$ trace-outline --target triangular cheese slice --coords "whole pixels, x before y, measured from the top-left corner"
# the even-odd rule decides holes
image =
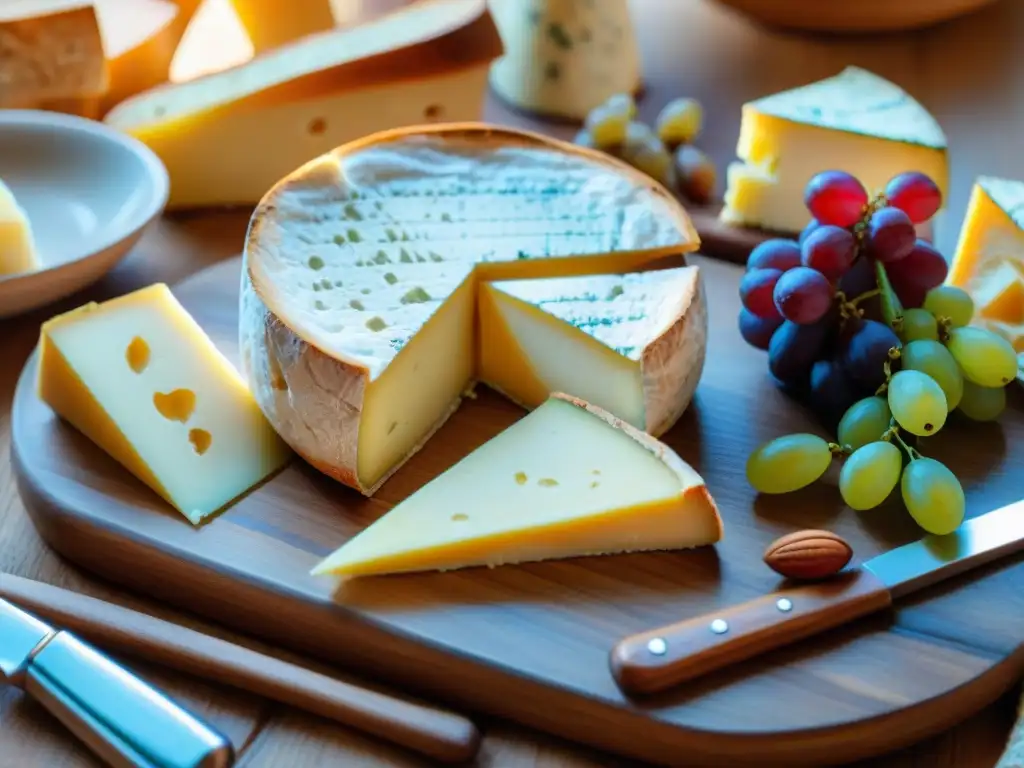
[[[37,269],[40,265],[31,223],[27,215],[8,186],[0,179],[0,276],[27,272]]]
[[[897,85],[858,67],[848,67],[836,76],[744,104],[737,153],[741,161],[728,167],[723,221],[785,232],[800,232],[811,217],[803,203],[804,189],[809,178],[823,170],[844,170],[856,176],[872,192],[881,190],[893,175],[916,169],[929,175],[945,193],[948,188],[946,138],[940,126],[927,110]]]
[[[616,415],[641,430],[657,436],[677,420],[681,404],[690,402],[703,368],[706,319],[703,291],[697,266],[639,273],[494,282],[481,287],[479,306],[479,378],[528,409],[538,406],[553,392],[569,392]]]
[[[667,446],[586,402],[558,394],[406,499],[319,564],[313,573],[353,576],[498,565],[577,556],[696,547],[716,543],[722,536],[722,525],[716,507],[700,476]]]

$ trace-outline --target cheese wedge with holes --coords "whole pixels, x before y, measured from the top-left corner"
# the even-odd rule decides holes
[[[344,143],[381,130],[440,120],[476,120],[482,113],[489,64],[501,53],[501,42],[484,0],[425,0],[356,27],[313,35],[261,55],[246,64],[185,82],[165,85],[125,101],[104,117],[107,123],[138,138],[155,151],[170,172],[170,207],[242,204],[254,205],[275,182],[298,166]]]
[[[109,78],[98,18],[92,5],[78,0],[5,0],[0,6],[0,108],[30,108],[47,101],[88,99],[101,96],[109,87]]]
[[[743,105],[737,153],[740,160],[727,168],[727,187],[721,219],[727,223],[786,232],[800,232],[811,218],[803,202],[804,188],[811,177],[823,170],[845,170],[858,178],[871,193],[882,190],[891,177],[905,171],[922,171],[932,178],[948,198],[948,169],[946,136],[932,115],[899,86],[858,67],[848,67],[838,75],[798,88],[769,96]]]
[[[292,454],[267,422],[237,371],[163,284],[155,284],[101,304],[91,303],[46,321],[41,328],[38,391],[43,401],[183,514],[193,525],[201,522],[283,466]]]
[[[990,177],[979,177],[974,185],[958,243],[947,278],[947,283],[960,287],[972,295],[975,303],[974,323],[1002,335],[1019,351],[1024,351],[1024,182]]]
[[[701,477],[666,445],[585,401],[556,393],[539,407],[414,493],[317,565],[313,574],[350,577],[509,564],[590,555],[689,548],[713,544],[722,538],[722,525],[717,508]]]
[[[344,146],[301,167],[274,186],[254,211],[245,243],[240,316],[241,364],[258,403],[283,438],[311,465],[369,496],[425,443],[455,409],[476,371],[474,328],[477,283],[482,280],[547,277],[632,271],[668,260],[677,263],[700,243],[688,216],[671,194],[645,175],[606,155],[531,133],[473,123],[388,131]],[[661,366],[667,381],[685,366],[700,367],[704,316],[696,310],[689,333],[695,344],[677,347],[682,358]],[[676,392],[677,401],[656,406],[658,414],[680,413],[688,401],[688,386],[651,384],[661,392]]]
[[[479,379],[525,407],[536,407],[555,391],[569,392],[613,413],[635,427],[657,436],[674,424],[692,397],[703,370],[707,315],[698,268],[693,266],[631,274],[502,281],[482,285],[479,303]]]
[[[0,179],[0,276],[29,272],[39,268],[40,264],[36,249],[32,227],[27,215],[8,186]]]

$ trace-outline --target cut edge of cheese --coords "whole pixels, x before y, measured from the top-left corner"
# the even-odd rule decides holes
[[[1016,260],[1024,265],[1024,182],[990,177],[978,177],[973,187],[946,282],[973,293],[977,288],[978,278],[984,279],[989,272],[1008,260]]]
[[[307,0],[284,9],[280,0],[228,0],[250,40],[255,53],[271,50],[309,35],[332,29],[336,24],[332,0]]]
[[[670,193],[645,175],[608,155],[528,132],[473,122],[388,130],[343,146],[300,167],[276,184],[258,205],[251,219],[244,250],[240,328],[243,367],[260,407],[293,449],[319,470],[369,497],[430,438],[458,405],[458,400],[430,417],[416,417],[433,425],[395,454],[404,457],[380,476],[360,477],[357,434],[361,434],[367,386],[374,378],[367,360],[377,359],[376,374],[382,372],[394,357],[354,356],[345,350],[306,304],[315,302],[277,284],[288,263],[314,258],[319,269],[381,269],[381,236],[393,255],[406,247],[426,253],[432,245],[447,253],[430,252],[438,270],[450,262],[475,262],[474,277],[484,279],[635,271],[667,257],[678,257],[697,248],[700,240],[684,209]],[[428,153],[435,162],[411,166],[441,203],[452,198],[453,190],[439,189],[443,172],[438,147],[492,154],[519,151],[537,152],[546,161],[557,161],[559,183],[569,183],[567,167],[587,176],[580,198],[569,196],[569,209],[589,212],[587,200],[618,227],[605,253],[590,248],[578,253],[538,253],[539,259],[515,250],[495,258],[499,248],[513,246],[486,232],[466,245],[467,229],[494,226],[485,220],[462,223],[442,218],[416,223],[410,240],[400,221],[390,229],[361,217],[388,213],[372,206],[386,199],[381,192],[380,180],[402,175],[388,159],[404,160],[403,148]],[[353,206],[370,206],[359,215],[362,227],[373,224],[355,243],[317,228],[326,225],[344,227],[341,221]],[[273,386],[284,366],[302,377],[285,396]],[[425,234],[440,225],[449,238],[440,245]],[[629,201],[610,208],[609,197],[627,188]],[[467,379],[473,375],[473,332],[471,328]],[[339,219],[325,219],[316,206],[329,205]],[[476,249],[476,243],[491,243],[493,261]],[[546,245],[553,236],[549,229],[530,235]],[[416,197],[412,214],[423,218],[422,197]],[[649,244],[645,247],[629,246],[635,239]],[[337,392],[346,392],[339,412]],[[483,216],[478,204],[467,212]],[[342,270],[330,279],[345,278]]]
[[[162,84],[123,101],[107,114],[104,121],[120,129],[136,133],[158,130],[192,118],[214,119],[216,113],[305,100],[329,93],[336,93],[469,68],[489,63],[503,52],[501,40],[484,0],[424,0],[350,28],[341,28],[315,34],[258,55],[243,64],[183,82]]]
[[[492,282],[482,286],[478,306],[478,379],[527,409],[536,408],[554,391],[570,392],[656,437],[673,425],[691,401],[703,369],[706,348],[707,316],[703,283],[697,266],[625,274]]]
[[[699,474],[665,444],[594,405],[562,393],[555,393],[543,404],[428,483],[320,562],[311,574],[355,577],[531,562],[560,558],[631,552],[675,550],[715,544],[723,537],[723,524],[716,505]]]
[[[39,269],[41,265],[31,222],[8,185],[0,178],[0,280],[9,276],[14,276]]]

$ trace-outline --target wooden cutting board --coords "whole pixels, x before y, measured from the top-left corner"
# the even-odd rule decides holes
[[[708,361],[695,401],[665,440],[703,474],[726,522],[725,538],[718,546],[689,552],[627,555],[365,580],[338,590],[334,581],[307,575],[316,562],[392,505],[521,416],[522,412],[484,388],[370,501],[297,462],[198,531],[112,460],[51,413],[35,394],[36,358],[30,359],[18,387],[12,413],[12,452],[22,497],[42,537],[63,556],[104,578],[260,637],[468,709],[492,713],[626,756],[665,764],[791,766],[853,760],[888,751],[948,728],[1001,695],[1024,670],[1024,559],[1015,558],[902,603],[898,611],[764,657],[655,698],[635,702],[623,697],[608,672],[608,651],[619,637],[757,596],[777,586],[777,578],[759,560],[766,545],[777,536],[804,527],[830,528],[849,539],[861,559],[920,535],[897,499],[860,515],[844,507],[833,478],[793,495],[758,499],[744,479],[745,458],[755,445],[785,432],[819,430],[812,419],[768,382],[765,355],[742,344],[736,328],[738,267],[696,256],[705,277],[711,311]],[[999,424],[976,425],[955,418],[921,450],[952,466],[965,484],[970,515],[1019,499],[1024,465],[1024,398],[1014,388],[1010,408]],[[231,359],[236,357],[236,310],[240,261],[234,258],[179,284],[175,293]]]

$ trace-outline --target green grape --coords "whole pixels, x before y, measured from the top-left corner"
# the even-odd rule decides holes
[[[951,285],[940,285],[930,290],[925,297],[923,308],[938,318],[947,318],[953,328],[965,326],[971,321],[974,311],[973,301],[968,293],[962,289]]]
[[[940,462],[929,458],[919,458],[912,461],[904,470],[901,483],[901,493],[908,511],[921,528],[930,533],[940,535],[951,533],[961,524],[965,513],[965,499],[963,489],[954,474]]]
[[[635,168],[667,186],[672,186],[674,182],[674,169],[672,157],[662,142],[646,124],[632,121],[627,128],[626,136],[619,153],[620,157]]]
[[[822,476],[831,463],[832,456],[828,442],[814,434],[800,433],[776,438],[757,449],[748,458],[746,469],[748,481],[758,492],[772,494],[787,493],[805,487]]]
[[[951,329],[946,345],[949,351],[959,365],[965,378],[983,387],[999,387],[1010,383],[1017,375],[1017,365],[1016,354],[1011,344],[1004,338],[987,330],[972,326]]]
[[[667,103],[658,116],[655,123],[657,135],[668,146],[691,143],[700,132],[703,118],[703,113],[701,105],[697,100],[690,98],[677,98]]]
[[[905,344],[916,340],[938,340],[938,326],[934,315],[921,308],[904,309],[902,326],[898,335]]]
[[[963,377],[957,363],[944,345],[937,341],[921,339],[911,342],[901,349],[901,364],[903,369],[919,371],[928,375],[941,387],[946,398],[947,409],[951,411],[957,407],[963,394]]]
[[[594,145],[599,148],[606,149],[622,144],[625,140],[629,123],[636,113],[636,106],[632,97],[628,94],[616,94],[594,109],[585,117],[584,128],[589,134]]]
[[[948,411],[945,396],[942,389],[934,379],[920,371],[912,370],[901,370],[892,376],[888,386],[888,403],[893,416],[901,427],[914,435],[925,436],[937,433],[945,423]]]
[[[1004,387],[982,387],[969,381],[964,381],[963,395],[959,405],[959,410],[970,419],[977,421],[993,421],[1002,413],[1006,405],[1006,392]]]
[[[873,508],[884,502],[899,481],[902,468],[902,454],[896,446],[886,441],[875,441],[863,446],[852,453],[846,460],[840,473],[839,484],[840,492],[847,505],[856,510],[865,510]]]
[[[892,416],[887,400],[878,396],[872,396],[854,403],[845,413],[839,423],[837,430],[838,443],[855,451],[863,446],[879,440],[889,428]]]

